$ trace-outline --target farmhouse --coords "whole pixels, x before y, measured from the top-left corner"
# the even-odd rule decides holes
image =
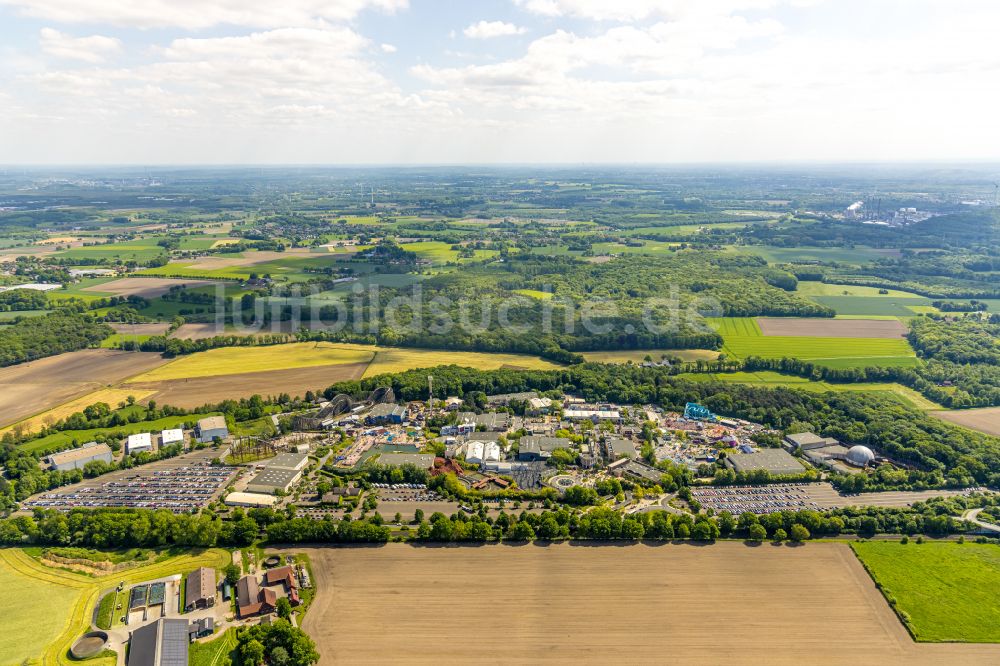
[[[200,638],[211,635],[214,631],[214,619],[211,617],[206,617],[192,622],[189,628],[189,639],[191,643]]]
[[[188,574],[185,585],[185,609],[189,611],[198,608],[206,608],[215,605],[216,577],[214,569],[202,567]]]
[[[113,459],[111,449],[105,444],[98,444],[94,442],[90,442],[79,448],[51,455],[48,460],[52,470],[63,471],[81,469],[89,462],[100,461],[110,464]]]
[[[277,598],[275,591],[267,588],[261,589],[257,578],[251,574],[241,578],[237,585],[237,604],[239,617],[244,618],[260,614],[273,612],[276,608]]]
[[[281,586],[290,603],[297,606],[300,601],[298,593],[298,584],[293,567],[289,566],[284,566],[269,570],[265,573],[264,580],[264,585],[267,587]]]
[[[127,666],[188,666],[188,656],[189,630],[187,620],[161,618],[155,622],[139,628],[132,632],[129,644]]]
[[[211,442],[217,437],[221,440],[225,439],[230,435],[226,424],[225,417],[221,416],[214,416],[201,419],[197,425],[197,438],[199,442],[204,443]]]
[[[125,451],[127,455],[131,455],[142,452],[150,452],[153,450],[151,433],[139,433],[127,436]]]
[[[772,475],[791,475],[798,474],[804,471],[803,465],[786,451],[782,449],[762,449],[754,453],[729,455],[725,460],[725,464],[738,473],[760,471],[764,471]]]

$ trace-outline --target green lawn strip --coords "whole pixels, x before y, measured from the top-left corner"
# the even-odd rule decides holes
[[[222,666],[227,660],[234,665],[240,663],[237,648],[236,628],[232,628],[206,642],[199,641],[191,644],[189,649],[188,658],[189,666]]]
[[[217,411],[179,416],[170,416],[151,421],[145,421],[107,428],[80,430],[71,430],[56,432],[41,438],[30,441],[18,447],[30,452],[51,451],[70,446],[74,440],[80,443],[93,441],[96,434],[101,433],[114,432],[126,435],[144,432],[155,432],[176,427],[181,424],[197,421],[208,416],[220,415]]]

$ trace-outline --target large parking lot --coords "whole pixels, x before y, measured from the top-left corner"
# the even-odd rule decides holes
[[[229,466],[211,465],[208,458],[204,454],[180,457],[114,473],[34,496],[23,503],[25,509],[42,508],[68,510],[79,507],[94,508],[134,508],[165,509],[180,513],[202,508],[216,498],[239,468]]]
[[[970,493],[977,489],[955,490],[902,491],[879,492],[856,495],[842,495],[829,482],[800,484],[779,484],[756,486],[719,486],[692,488],[692,496],[706,509],[713,508],[716,512],[727,511],[736,514],[747,512],[759,514],[806,509],[822,510],[852,506],[907,507],[918,501]]]
[[[435,491],[430,490],[423,484],[383,484],[377,483],[371,485],[376,491],[379,501],[398,502],[417,502],[442,501],[445,499]]]
[[[692,488],[691,495],[706,509],[713,508],[716,512],[727,511],[735,515],[746,512],[761,514],[783,511],[794,511],[802,509],[820,509],[819,505],[814,501],[805,485],[776,484],[764,486],[737,486],[702,488]]]

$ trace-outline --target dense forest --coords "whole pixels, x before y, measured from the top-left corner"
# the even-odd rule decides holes
[[[1000,366],[1000,316],[994,324],[977,319],[967,318],[954,320],[939,318],[921,317],[912,321],[908,338],[909,342],[922,356],[933,359],[943,360],[958,364],[980,364]]]
[[[24,311],[46,309],[48,306],[48,301],[45,293],[41,291],[30,289],[7,289],[9,290],[0,292],[0,311]]]
[[[25,318],[11,325],[0,327],[0,366],[11,365],[97,345],[114,332],[110,327],[88,316],[68,313],[55,313],[46,316]]]

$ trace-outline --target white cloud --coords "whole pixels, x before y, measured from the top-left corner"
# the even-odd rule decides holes
[[[396,53],[398,49],[395,45],[388,43],[382,43],[380,46],[381,52],[389,54]]]
[[[17,8],[25,15],[64,23],[97,23],[140,28],[178,27],[193,30],[225,24],[264,28],[299,26],[317,26],[323,21],[337,22],[352,19],[363,11],[370,8],[392,13],[408,6],[408,0],[118,0],[0,0],[0,5],[7,5]]]
[[[40,46],[44,52],[57,57],[80,60],[92,63],[102,62],[105,58],[120,51],[122,47],[120,39],[97,35],[85,37],[73,37],[52,28],[43,28],[40,32]]]
[[[736,11],[767,9],[779,4],[778,0],[579,0],[514,0],[515,4],[533,13],[551,17],[570,16],[600,21],[613,21],[626,22],[643,20],[656,17],[671,19],[680,19],[697,14],[729,14]],[[790,0],[797,5],[811,0]]]
[[[528,29],[508,22],[480,20],[480,21],[469,26],[464,29],[463,33],[467,38],[476,39],[487,39],[505,36],[524,34]]]

